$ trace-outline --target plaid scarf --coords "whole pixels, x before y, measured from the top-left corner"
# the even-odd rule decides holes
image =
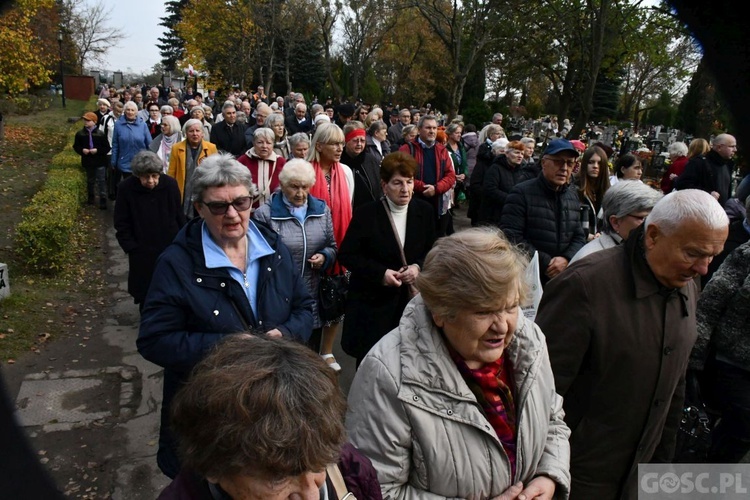
[[[450,348],[452,357],[460,373],[480,405],[488,421],[495,431],[510,462],[511,468],[511,477],[515,477],[516,465],[516,411],[514,402],[510,362],[506,360],[505,354],[493,363],[489,363],[478,369],[469,368],[459,354]],[[508,369],[504,369],[506,362]]]

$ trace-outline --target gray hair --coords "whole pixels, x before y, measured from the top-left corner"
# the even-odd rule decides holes
[[[226,100],[222,106],[222,113],[226,110],[230,108],[235,109],[236,112],[236,107],[234,102],[230,100]]]
[[[635,212],[651,211],[656,203],[664,196],[658,191],[639,181],[633,180],[621,180],[605,192],[602,202],[602,208],[604,220],[602,230],[606,233],[611,233],[613,229],[609,220],[612,215],[619,219]]]
[[[279,182],[285,186],[294,181],[298,181],[307,185],[308,187],[314,185],[316,180],[316,175],[313,166],[305,160],[297,158],[286,162],[279,175]]]
[[[425,121],[435,121],[437,124],[437,118],[433,115],[428,114],[421,116],[419,120],[417,126],[420,130],[423,126]],[[413,112],[412,115],[414,114]]]
[[[674,191],[666,195],[656,204],[644,223],[644,230],[651,224],[656,224],[661,231],[668,235],[678,230],[680,226],[689,221],[695,221],[712,230],[726,228],[729,224],[728,216],[717,200],[707,192],[695,189],[685,189],[687,190]]]
[[[167,123],[170,127],[171,134],[180,133],[180,126],[179,119],[171,115],[167,115],[162,117],[162,123]]]
[[[417,130],[416,126],[412,124],[411,124],[404,126],[402,129],[402,136],[404,139],[413,132]]]
[[[463,122],[451,122],[448,126],[445,131],[447,135],[450,135],[456,132],[459,128],[463,131],[464,126]]]
[[[298,132],[288,137],[288,140],[290,149],[294,149],[297,145],[302,142],[306,142],[309,147],[310,143],[310,138],[306,133],[302,132]]]
[[[534,138],[530,137],[522,137],[520,140],[525,146],[530,145],[536,145],[536,141]]]
[[[253,182],[252,175],[246,166],[237,161],[234,156],[228,153],[211,154],[201,162],[200,167],[195,169],[191,201],[201,201],[206,190],[213,187],[234,186],[244,185],[248,190],[250,196],[255,197],[259,194],[257,187]]]
[[[173,97],[168,99],[168,104],[175,108],[179,106],[179,101],[177,98]]]
[[[688,146],[684,142],[680,141],[676,141],[668,146],[668,153],[670,157],[676,157],[687,156],[688,152]]]
[[[297,103],[295,106],[295,111],[302,109],[306,111],[307,109],[307,105],[304,103]]]
[[[187,135],[187,132],[191,127],[195,125],[199,125],[202,132],[203,130],[203,124],[201,120],[193,118],[187,120],[184,125],[183,128],[183,133]]]
[[[725,133],[721,133],[713,138],[711,141],[711,146],[713,147],[724,144],[726,142],[731,138],[733,138],[734,137],[729,134]]]
[[[246,116],[245,112],[241,111],[238,110],[236,113],[237,118],[237,122],[243,124],[247,123],[247,114]]]
[[[487,125],[480,131],[478,139],[480,144],[486,142],[487,138],[493,133],[498,133],[502,134],[504,131],[502,127],[497,124],[491,123]]]
[[[284,124],[284,116],[281,114],[277,113],[273,113],[268,117],[264,123],[264,127],[266,127],[270,128],[277,124],[278,123]]]
[[[160,109],[160,113],[163,115],[168,114],[170,115],[173,114],[174,110],[172,106],[168,105],[162,105]]]
[[[505,150],[509,142],[507,138],[501,137],[494,141],[491,145],[491,151],[496,154],[500,152]]]
[[[372,136],[373,135],[377,132],[381,130],[386,129],[388,128],[386,124],[382,121],[381,120],[377,120],[372,123],[369,127],[367,131],[368,134]]]
[[[311,115],[315,116],[316,115],[324,112],[324,109],[322,105],[318,103],[311,105]]]
[[[138,111],[138,107],[136,103],[135,102],[131,100],[132,101],[127,101],[124,105],[123,110],[127,110],[129,108],[133,108],[136,112]]]
[[[273,130],[264,126],[256,129],[253,135],[253,143],[255,143],[261,138],[265,139],[269,141],[273,144],[275,143],[275,134]]]
[[[149,150],[141,150],[132,158],[131,165],[132,174],[137,177],[150,174],[163,172],[163,165],[161,160],[156,153]]]

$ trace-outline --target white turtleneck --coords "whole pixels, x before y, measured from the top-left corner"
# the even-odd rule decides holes
[[[386,198],[387,202],[397,231],[402,248],[405,242],[407,218],[408,204],[403,206],[395,204],[387,196]]]

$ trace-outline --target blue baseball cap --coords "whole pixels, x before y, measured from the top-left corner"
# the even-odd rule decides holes
[[[565,139],[555,139],[550,141],[543,153],[545,155],[554,155],[563,152],[570,152],[573,156],[578,156],[578,152],[571,142]]]

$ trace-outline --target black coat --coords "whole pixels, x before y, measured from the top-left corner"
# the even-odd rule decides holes
[[[700,189],[710,193],[714,191],[720,194],[719,202],[723,207],[731,195],[731,175],[735,164],[730,160],[726,160],[714,151],[710,151],[704,156],[700,156],[690,159],[687,164],[684,171],[674,182],[674,188],[677,190],[692,189]]]
[[[158,185],[152,190],[142,186],[139,179],[133,176],[121,182],[118,187],[114,215],[114,225],[118,242],[129,258],[128,292],[134,297],[136,303],[141,303],[146,295],[158,256],[170,244],[185,222],[185,218],[180,200],[180,194],[176,180],[164,174],[160,174]]]
[[[482,203],[480,210],[479,219],[480,223],[487,223],[499,226],[501,218],[503,206],[508,195],[514,186],[520,181],[522,170],[520,166],[510,166],[505,155],[499,155],[486,171],[482,187]]]
[[[92,131],[92,137],[94,148],[97,149],[97,153],[93,155],[88,154],[86,155],[83,154],[83,149],[90,149],[89,138],[88,132],[84,127],[75,134],[73,148],[75,152],[81,156],[81,161],[83,169],[100,167],[109,165],[107,156],[111,149],[106,135],[97,128]]]
[[[403,267],[398,245],[383,202],[379,200],[364,205],[355,210],[338,255],[339,261],[351,272],[351,276],[342,336],[342,348],[349,354],[360,359],[387,333],[397,326],[403,311],[410,299],[408,287],[385,287],[382,282],[386,269],[398,270]],[[428,252],[434,243],[436,234],[434,213],[431,204],[413,197],[408,207],[404,253],[408,264],[417,264],[421,267]]]
[[[354,177],[355,186],[352,204],[353,209],[368,203],[379,199],[383,193],[380,184],[380,165],[376,158],[364,151],[356,157],[352,157],[344,150],[340,161],[351,169]]]
[[[246,152],[246,144],[245,133],[247,128],[246,124],[236,122],[231,128],[224,120],[212,126],[210,137],[210,142],[216,145],[218,150],[230,153],[237,158]]]
[[[469,187],[469,205],[467,215],[471,220],[473,225],[478,223],[482,212],[483,188],[484,178],[489,167],[495,159],[492,153],[490,144],[486,142],[479,146],[476,157],[476,162],[470,178]]]
[[[522,182],[514,187],[506,200],[502,213],[500,227],[512,242],[523,246],[531,257],[535,251],[539,251],[540,277],[543,285],[547,280],[545,271],[553,257],[561,256],[570,261],[576,253],[585,243],[585,239],[580,219],[580,203],[575,189],[566,184],[556,191],[541,173],[537,178]]]
[[[313,125],[311,119],[306,116],[304,121],[300,123],[297,119],[296,115],[292,114],[292,116],[285,118],[285,126],[288,135],[292,135],[300,132],[309,133],[313,130]]]

